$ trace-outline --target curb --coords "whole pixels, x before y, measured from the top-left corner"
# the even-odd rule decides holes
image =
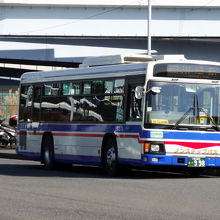
[[[19,155],[15,154],[5,153],[0,153],[0,158],[14,159],[22,159]]]
[[[4,148],[0,148],[0,158],[13,159],[26,160],[28,159],[17,154],[15,150],[11,150],[11,149],[9,150]],[[10,152],[11,151],[13,152]]]

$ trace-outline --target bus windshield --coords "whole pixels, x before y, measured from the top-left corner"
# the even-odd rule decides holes
[[[146,97],[145,127],[158,128],[187,129],[207,129],[220,130],[219,126],[220,122],[219,116],[220,114],[220,85],[213,85],[189,83],[175,83],[149,81],[148,85],[148,89],[155,87],[160,87],[160,92],[156,94],[152,92],[149,92]]]

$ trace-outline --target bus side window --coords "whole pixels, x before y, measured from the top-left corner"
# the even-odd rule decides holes
[[[29,85],[23,85],[21,86],[20,99],[20,106],[19,121],[26,122],[30,122],[32,117],[32,110],[33,92],[33,86]]]
[[[40,116],[41,100],[41,86],[36,86],[34,87],[33,100],[33,107],[32,120],[38,122],[40,120]]]

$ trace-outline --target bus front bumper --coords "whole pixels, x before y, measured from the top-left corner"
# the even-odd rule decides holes
[[[196,167],[220,167],[220,158],[218,157],[207,157],[189,156],[170,156],[166,155],[148,154],[142,154],[142,165],[160,165],[177,166]],[[196,162],[191,162],[194,161]]]

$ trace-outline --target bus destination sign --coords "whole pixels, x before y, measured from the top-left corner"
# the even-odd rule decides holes
[[[153,75],[156,77],[163,77],[182,78],[186,78],[205,79],[209,79],[220,80],[220,68],[219,66],[211,65],[191,64],[185,63],[167,63],[165,64],[157,64],[154,66],[154,70]]]

